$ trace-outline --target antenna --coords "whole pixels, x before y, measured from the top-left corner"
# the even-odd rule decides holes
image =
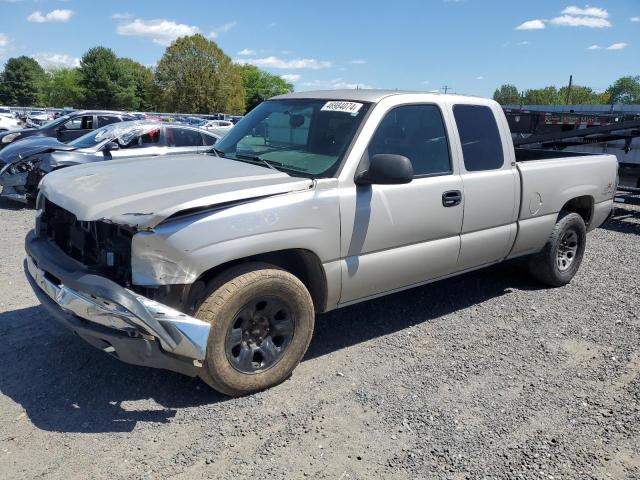
[[[566,99],[566,105],[570,105],[571,98],[572,82],[572,75],[570,75]]]

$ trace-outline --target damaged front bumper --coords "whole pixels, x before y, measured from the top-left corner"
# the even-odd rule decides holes
[[[88,342],[128,363],[166,369],[194,376],[205,357],[210,325],[204,322],[126,289],[106,278],[89,272],[79,263],[67,256],[55,245],[46,239],[37,237],[32,230],[26,238],[25,246],[27,253],[26,266],[27,276],[37,296],[51,314]]]
[[[28,172],[24,172],[16,174],[9,174],[5,169],[0,174],[0,197],[6,198],[24,203],[28,202],[25,186],[27,185],[28,176]]]

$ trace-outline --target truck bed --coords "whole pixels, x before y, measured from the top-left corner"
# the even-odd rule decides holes
[[[516,162],[525,162],[535,160],[539,160],[564,159],[572,157],[592,156],[593,154],[589,153],[551,150],[528,148],[515,148]]]

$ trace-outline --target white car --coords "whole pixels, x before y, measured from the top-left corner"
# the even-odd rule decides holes
[[[218,135],[223,137],[227,133],[232,129],[234,125],[231,121],[223,120],[211,120],[201,127]]]
[[[11,114],[0,113],[0,132],[19,129],[23,127],[22,121],[16,118]]]

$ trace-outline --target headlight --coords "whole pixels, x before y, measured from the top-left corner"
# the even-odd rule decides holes
[[[19,132],[15,133],[8,134],[3,137],[2,138],[2,143],[7,144],[5,143],[10,143],[20,136],[22,134]]]
[[[21,173],[28,172],[34,169],[39,162],[39,160],[24,160],[22,161],[16,162],[10,165],[8,169],[8,173],[13,175]]]

